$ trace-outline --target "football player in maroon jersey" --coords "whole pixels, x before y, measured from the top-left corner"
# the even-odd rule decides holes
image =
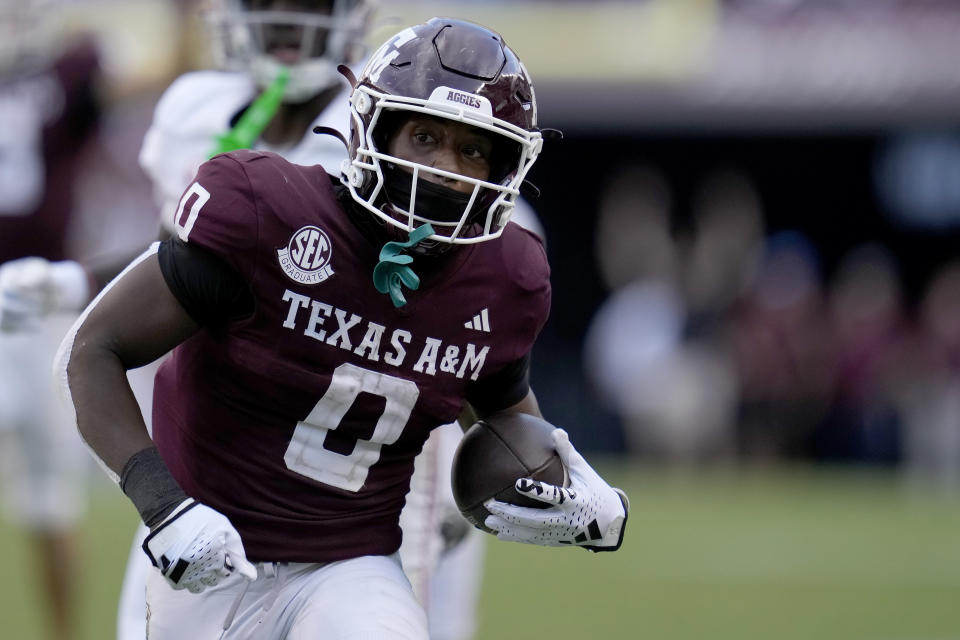
[[[205,162],[181,199],[176,214],[177,237],[146,251],[89,306],[62,343],[56,366],[77,412],[78,429],[102,466],[130,498],[151,531],[143,548],[158,570],[147,582],[150,638],[427,638],[426,618],[398,564],[399,516],[417,455],[431,430],[471,409],[481,416],[504,410],[541,414],[529,385],[529,353],[550,309],[549,269],[541,240],[508,220],[521,185],[542,147],[532,84],[520,61],[495,32],[469,22],[436,18],[399,32],[372,55],[351,94],[350,158],[339,181],[316,166],[296,166],[269,152],[236,151]],[[625,496],[598,477],[558,428],[554,439],[571,481],[567,488],[518,481],[518,489],[551,505],[536,511],[493,502],[486,523],[502,540],[615,551],[621,544],[628,507]],[[127,383],[126,372],[174,349],[156,377],[152,440]]]

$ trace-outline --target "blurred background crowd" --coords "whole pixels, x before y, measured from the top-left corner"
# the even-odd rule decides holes
[[[536,373],[550,415],[568,416],[569,427],[593,438],[596,446],[669,463],[808,461],[896,466],[910,478],[952,487],[960,477],[960,395],[958,391],[960,176],[960,69],[947,61],[959,52],[960,4],[934,1],[745,0],[728,2],[598,3],[588,14],[592,26],[606,10],[610,18],[594,37],[605,49],[580,48],[587,22],[568,32],[567,47],[583,55],[570,63],[571,77],[537,85],[544,121],[565,130],[566,139],[545,153],[535,175],[547,186],[539,204],[554,270],[555,305]],[[636,12],[629,27],[612,19],[623,12]],[[579,366],[583,380],[567,375]]]

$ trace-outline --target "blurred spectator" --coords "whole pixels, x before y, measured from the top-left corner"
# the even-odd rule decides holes
[[[588,370],[605,403],[621,416],[631,454],[677,462],[700,461],[725,449],[736,395],[736,382],[729,364],[705,343],[687,343],[683,342],[684,306],[676,291],[660,281],[636,281],[615,292],[598,311],[591,324],[586,340],[586,359]]]
[[[690,276],[681,270],[688,264],[670,233],[670,198],[664,181],[648,169],[629,169],[611,182],[600,209],[597,255],[606,280],[615,289],[595,315],[588,330],[585,347],[586,372],[604,403],[621,417],[631,454],[680,462],[703,460],[727,449],[737,388],[734,372],[723,347],[705,340],[688,341],[688,304],[679,285],[692,281],[703,300],[726,286],[705,275]],[[723,260],[738,230],[724,227],[720,237],[699,237],[692,242],[701,260]],[[724,207],[730,202],[717,201],[718,218],[740,215]],[[706,220],[706,233],[719,230]],[[725,267],[715,263],[714,269],[725,274]]]
[[[738,447],[743,458],[778,459],[805,455],[812,427],[821,421],[825,411],[830,387],[830,355],[825,331],[823,292],[817,251],[804,235],[794,230],[774,234],[766,239],[759,251],[746,289],[736,311],[733,328],[733,340],[739,377],[742,384],[738,425]]]
[[[909,481],[931,483],[953,491],[960,489],[960,261],[953,261],[942,267],[929,282],[918,309],[919,331],[904,363],[899,389],[899,404],[904,418],[903,449],[905,470]]]
[[[750,253],[763,239],[763,221],[759,197],[749,180],[741,172],[724,169],[706,177],[696,192],[693,205],[693,228],[683,260],[683,286],[691,318],[691,332],[695,334],[711,334],[721,329],[744,284]]]
[[[637,279],[658,279],[672,283],[677,279],[678,259],[670,234],[670,220],[671,198],[668,186],[661,175],[649,167],[628,167],[615,176],[605,190],[599,206],[595,251],[604,283],[612,291]]]
[[[834,365],[832,398],[828,414],[814,435],[812,454],[820,460],[866,462],[891,464],[898,461],[900,453],[900,426],[893,395],[906,335],[904,302],[902,297],[896,260],[885,247],[874,243],[854,248],[843,258],[835,274],[828,296],[828,307],[831,348]]]

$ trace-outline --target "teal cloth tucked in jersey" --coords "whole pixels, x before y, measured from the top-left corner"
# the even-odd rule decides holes
[[[413,257],[400,253],[405,249],[412,247],[435,232],[430,224],[426,224],[411,232],[408,241],[404,242],[391,241],[386,243],[381,250],[379,256],[380,261],[374,269],[373,278],[376,289],[381,293],[389,293],[394,306],[398,308],[406,304],[401,285],[415,291],[419,287],[420,279],[408,265],[413,261]]]

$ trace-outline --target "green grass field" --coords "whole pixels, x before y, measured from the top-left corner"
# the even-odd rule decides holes
[[[837,470],[702,471],[697,473],[633,470],[611,464],[598,465],[610,480],[629,490],[633,510],[623,550],[614,554],[593,554],[573,549],[546,549],[489,540],[478,638],[524,639],[641,638],[657,639],[941,640],[960,639],[960,499],[904,490],[894,477],[885,473]],[[115,605],[136,513],[114,489],[97,484],[84,530],[88,558],[83,591],[84,640],[110,640],[113,636]],[[37,607],[22,534],[0,522],[0,557],[6,579],[0,581],[1,638],[40,640],[43,615]]]

